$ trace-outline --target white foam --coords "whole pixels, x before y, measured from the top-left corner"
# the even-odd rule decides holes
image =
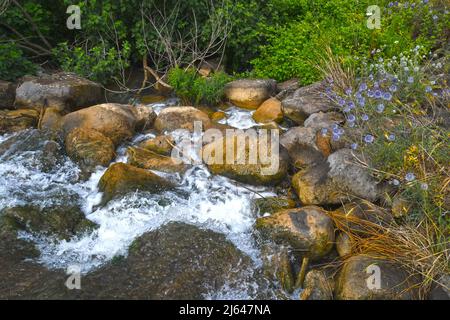
[[[227,117],[218,122],[222,124],[226,124],[238,129],[248,129],[254,127],[258,125],[252,117],[254,111],[245,110],[234,106],[229,108],[225,112]]]

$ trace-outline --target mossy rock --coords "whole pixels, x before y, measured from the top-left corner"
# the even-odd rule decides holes
[[[96,224],[86,219],[84,215],[78,207],[55,207],[42,209],[31,206],[23,206],[4,209],[1,215],[0,222],[0,228],[1,232],[11,232],[16,233],[20,231],[24,231],[36,234],[40,234],[61,239],[68,240],[76,235],[91,231],[96,228]]]
[[[272,148],[271,144],[255,136],[244,134],[235,134],[237,135],[228,136],[221,138],[205,146],[202,151],[203,159],[209,169],[213,174],[220,175],[236,180],[240,182],[255,185],[275,185],[281,182],[286,177],[289,164],[289,156],[284,148],[277,149],[277,154],[272,154]],[[261,159],[260,154],[266,155],[268,159]],[[227,155],[228,152],[233,152],[234,154]]]
[[[99,182],[99,190],[104,193],[102,201],[102,204],[105,204],[117,196],[121,196],[131,192],[140,191],[146,191],[155,193],[174,188],[174,184],[167,180],[149,171],[124,163],[116,163],[109,167],[102,177]]]
[[[36,128],[38,124],[39,112],[35,110],[29,109],[23,109],[21,110],[0,110],[0,134],[11,133],[20,131],[31,128]]]
[[[81,166],[85,171],[90,172],[94,171],[97,166],[102,166],[107,167],[114,158],[115,156],[115,148],[112,141],[101,133],[92,129],[76,128],[67,135],[65,141],[66,150],[69,156]]]
[[[175,143],[173,138],[171,136],[167,135],[161,135],[163,136],[158,136],[152,139],[147,140],[138,145],[140,146],[139,147],[143,149],[167,156],[171,155],[173,147]]]
[[[253,206],[256,211],[260,214],[273,214],[280,211],[287,209],[291,209],[296,207],[295,201],[286,197],[268,197],[266,198],[261,198],[253,200]]]

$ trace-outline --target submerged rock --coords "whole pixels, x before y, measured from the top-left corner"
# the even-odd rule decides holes
[[[273,122],[280,123],[283,119],[283,114],[281,108],[281,102],[275,98],[270,98],[263,103],[255,112],[253,115],[254,120],[259,123],[268,123]]]
[[[184,129],[192,132],[194,129],[194,122],[198,122],[202,124],[203,131],[212,127],[212,123],[208,115],[202,111],[201,111],[193,107],[182,106],[184,107],[172,107],[166,108],[159,113],[156,119],[155,124],[155,129],[161,133],[174,131],[178,129]]]
[[[275,145],[272,151],[272,145],[270,138],[265,141],[255,136],[243,134],[237,134],[235,135],[223,137],[205,146],[202,151],[203,159],[209,169],[213,174],[222,175],[241,182],[256,185],[274,185],[282,181],[287,176],[288,162],[288,156],[285,150]]]
[[[272,240],[277,243],[288,245],[313,259],[321,258],[330,252],[334,244],[334,226],[331,219],[324,210],[318,207],[311,206],[302,208],[283,210],[269,217],[259,218],[256,223],[256,228],[261,231],[263,236]]]
[[[73,130],[66,136],[65,143],[67,154],[75,161],[87,172],[93,172],[97,166],[102,166],[107,167],[114,158],[115,156],[115,148],[113,143],[110,139],[94,129],[77,128]]]
[[[43,235],[60,239],[68,240],[74,236],[94,229],[96,224],[86,219],[84,215],[78,207],[69,206],[65,207],[53,207],[40,209],[32,206],[23,206],[4,209],[0,216],[0,228],[2,232],[9,231],[13,232],[24,231],[35,234]]]
[[[169,156],[160,155],[154,152],[139,148],[132,147],[128,149],[127,153],[129,157],[128,160],[129,164],[140,168],[159,171],[167,173],[184,173],[188,168],[188,166],[176,159]]]
[[[284,116],[299,124],[303,124],[306,119],[313,114],[320,112],[327,112],[333,110],[334,108],[330,100],[323,94],[324,90],[324,86],[322,82],[318,82],[311,85],[296,90],[293,95],[282,101],[282,108]]]
[[[292,178],[292,183],[302,203],[306,205],[315,205],[338,204],[348,202],[353,198],[360,198],[375,202],[380,196],[381,192],[376,180],[371,176],[369,171],[361,166],[356,164],[351,150],[347,149],[342,149],[329,156],[327,162],[321,163],[301,171]]]
[[[173,188],[174,186],[171,182],[149,171],[123,163],[116,163],[109,167],[102,177],[99,182],[99,190],[104,193],[102,203],[104,204],[118,196],[124,195],[130,192],[140,191],[159,192]]]
[[[0,110],[0,134],[16,132],[32,128],[36,128],[38,124],[39,118],[39,112],[35,110],[29,109],[24,109],[22,110]]]
[[[156,116],[151,107],[125,105],[109,103],[94,106],[70,113],[62,118],[62,129],[66,135],[76,128],[91,129],[98,131],[111,140],[117,146],[122,142],[133,137],[135,133],[145,127],[151,127]]]
[[[368,256],[360,255],[349,258],[345,263],[337,278],[336,289],[336,298],[340,300],[409,300],[414,298],[414,292],[412,292],[408,273],[395,263],[389,261],[372,258]],[[379,275],[380,283],[376,279]],[[379,270],[380,272],[374,271]]]
[[[226,283],[232,288],[233,284],[240,285],[246,271],[251,265],[251,260],[236,248],[224,235],[182,223],[170,223],[157,230],[146,233],[135,241],[131,246],[127,257],[91,273],[84,278],[84,284],[81,295],[85,298],[107,299],[105,298],[146,299],[204,299],[209,292],[217,292]]]
[[[101,85],[71,73],[60,72],[55,74],[29,78],[20,85],[16,91],[16,99],[15,104],[17,108],[32,108],[37,110],[48,107],[54,107],[61,111],[70,112],[82,108],[88,107],[103,102],[105,98],[103,92]]]
[[[228,83],[225,87],[225,95],[228,100],[235,105],[242,108],[251,109],[256,110],[265,101],[275,94],[276,88],[276,82],[273,80],[249,80],[238,80]]]

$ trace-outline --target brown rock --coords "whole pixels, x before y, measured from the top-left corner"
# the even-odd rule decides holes
[[[271,97],[275,93],[276,87],[276,82],[273,80],[237,80],[227,84],[225,87],[225,94],[228,100],[235,105],[239,107],[248,109],[255,110],[265,101]]]
[[[256,223],[256,228],[261,231],[264,236],[269,238],[277,243],[290,245],[295,250],[297,250],[313,259],[321,258],[330,252],[333,247],[335,238],[334,233],[334,226],[331,218],[327,215],[326,211],[318,207],[310,206],[301,208],[284,210],[277,213],[269,217],[259,218]]]
[[[0,109],[12,109],[14,104],[16,86],[12,83],[0,80]]]
[[[173,158],[169,156],[164,156],[151,151],[146,150],[141,148],[130,147],[127,152],[129,157],[128,162],[132,165],[140,168],[159,171],[167,173],[184,173],[189,167],[177,159]]]
[[[275,98],[271,98],[265,101],[255,112],[253,115],[253,119],[257,122],[262,123],[277,122],[277,123],[281,122],[283,118],[283,114],[281,110],[281,102]]]
[[[24,109],[20,110],[0,110],[0,134],[16,132],[31,128],[36,128],[38,124],[39,112],[35,110],[31,109]]]
[[[155,129],[159,132],[169,132],[174,131],[178,129],[183,129],[193,131],[195,122],[201,123],[204,130],[211,128],[212,124],[210,119],[207,114],[195,108],[191,107],[169,107],[161,111],[157,117],[155,123]]]

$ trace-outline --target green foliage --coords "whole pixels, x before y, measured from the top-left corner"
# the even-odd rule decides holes
[[[173,88],[178,97],[182,99],[185,104],[190,104],[197,105],[201,104],[212,105],[219,103],[222,99],[224,94],[224,87],[232,78],[223,72],[219,72],[213,73],[210,77],[206,78],[201,76],[193,69],[185,70],[181,68],[174,68],[169,73],[168,81]]]
[[[9,81],[13,81],[20,77],[28,74],[32,74],[36,72],[36,66],[25,57],[21,49],[14,43],[7,43],[5,44],[0,44],[0,79]]]
[[[376,49],[382,48],[384,57],[397,55],[404,50],[413,48],[417,45],[423,45],[427,50],[445,45],[448,41],[449,28],[448,17],[443,6],[437,10],[416,0],[415,8],[407,7],[402,4],[388,9],[387,1],[360,1],[356,3],[352,0],[319,0],[317,1],[304,1],[303,13],[295,20],[281,26],[268,26],[267,44],[260,46],[261,55],[252,61],[257,76],[272,78],[280,81],[298,77],[304,85],[318,80],[320,76],[316,69],[317,64],[323,54],[324,48],[328,46],[332,48],[333,52],[345,60],[350,60],[354,57],[370,57],[369,53]],[[380,30],[372,30],[366,27],[367,18],[365,14],[368,5],[378,4],[381,8],[382,25]]]
[[[73,72],[90,79],[105,84],[109,83],[121,73],[121,71],[129,67],[130,47],[128,43],[124,41],[123,48],[119,51],[115,48],[106,48],[101,45],[95,46],[86,51],[84,48],[80,47],[69,48],[68,43],[62,43],[53,51],[59,62],[61,67],[65,71]]]

